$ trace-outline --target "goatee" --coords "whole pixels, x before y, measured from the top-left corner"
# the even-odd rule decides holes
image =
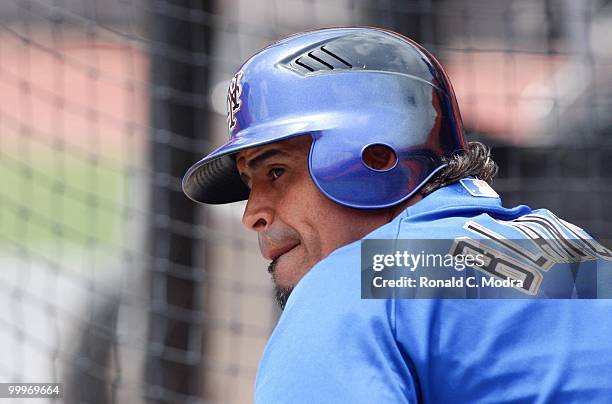
[[[274,286],[275,299],[278,304],[283,311],[288,299],[294,287],[282,287],[277,284],[275,277],[275,273],[274,273],[276,265],[276,260],[273,260],[268,267],[268,273],[270,273]]]

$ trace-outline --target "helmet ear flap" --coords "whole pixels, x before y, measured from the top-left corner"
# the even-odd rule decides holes
[[[374,209],[392,206],[400,202],[407,194],[409,187],[410,167],[406,167],[401,164],[401,159],[395,151],[396,147],[388,144],[376,143],[364,145],[356,142],[354,134],[343,132],[352,132],[342,129],[334,129],[314,136],[309,159],[309,169],[312,180],[322,193],[335,202],[348,207],[364,209]]]

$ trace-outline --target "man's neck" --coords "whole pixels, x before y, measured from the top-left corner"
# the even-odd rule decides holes
[[[398,205],[391,207],[388,212],[387,223],[390,222],[403,212],[407,208],[412,205],[413,205],[423,199],[422,193],[417,193],[407,200]]]

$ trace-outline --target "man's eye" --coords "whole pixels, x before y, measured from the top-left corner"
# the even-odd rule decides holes
[[[272,178],[274,180],[278,179],[281,175],[283,175],[285,170],[282,168],[274,168],[269,171],[269,174]]]

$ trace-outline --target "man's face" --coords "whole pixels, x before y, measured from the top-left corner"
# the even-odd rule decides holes
[[[306,135],[271,144],[249,149],[238,153],[236,157],[237,167],[243,180],[250,187],[250,194],[243,218],[243,224],[249,229],[257,232],[262,255],[271,262],[269,269],[276,287],[278,301],[283,307],[290,292],[309,269],[337,248],[359,239],[389,220],[389,212],[356,210],[338,205],[327,198],[317,189],[308,172],[308,154],[312,140],[310,136]]]

